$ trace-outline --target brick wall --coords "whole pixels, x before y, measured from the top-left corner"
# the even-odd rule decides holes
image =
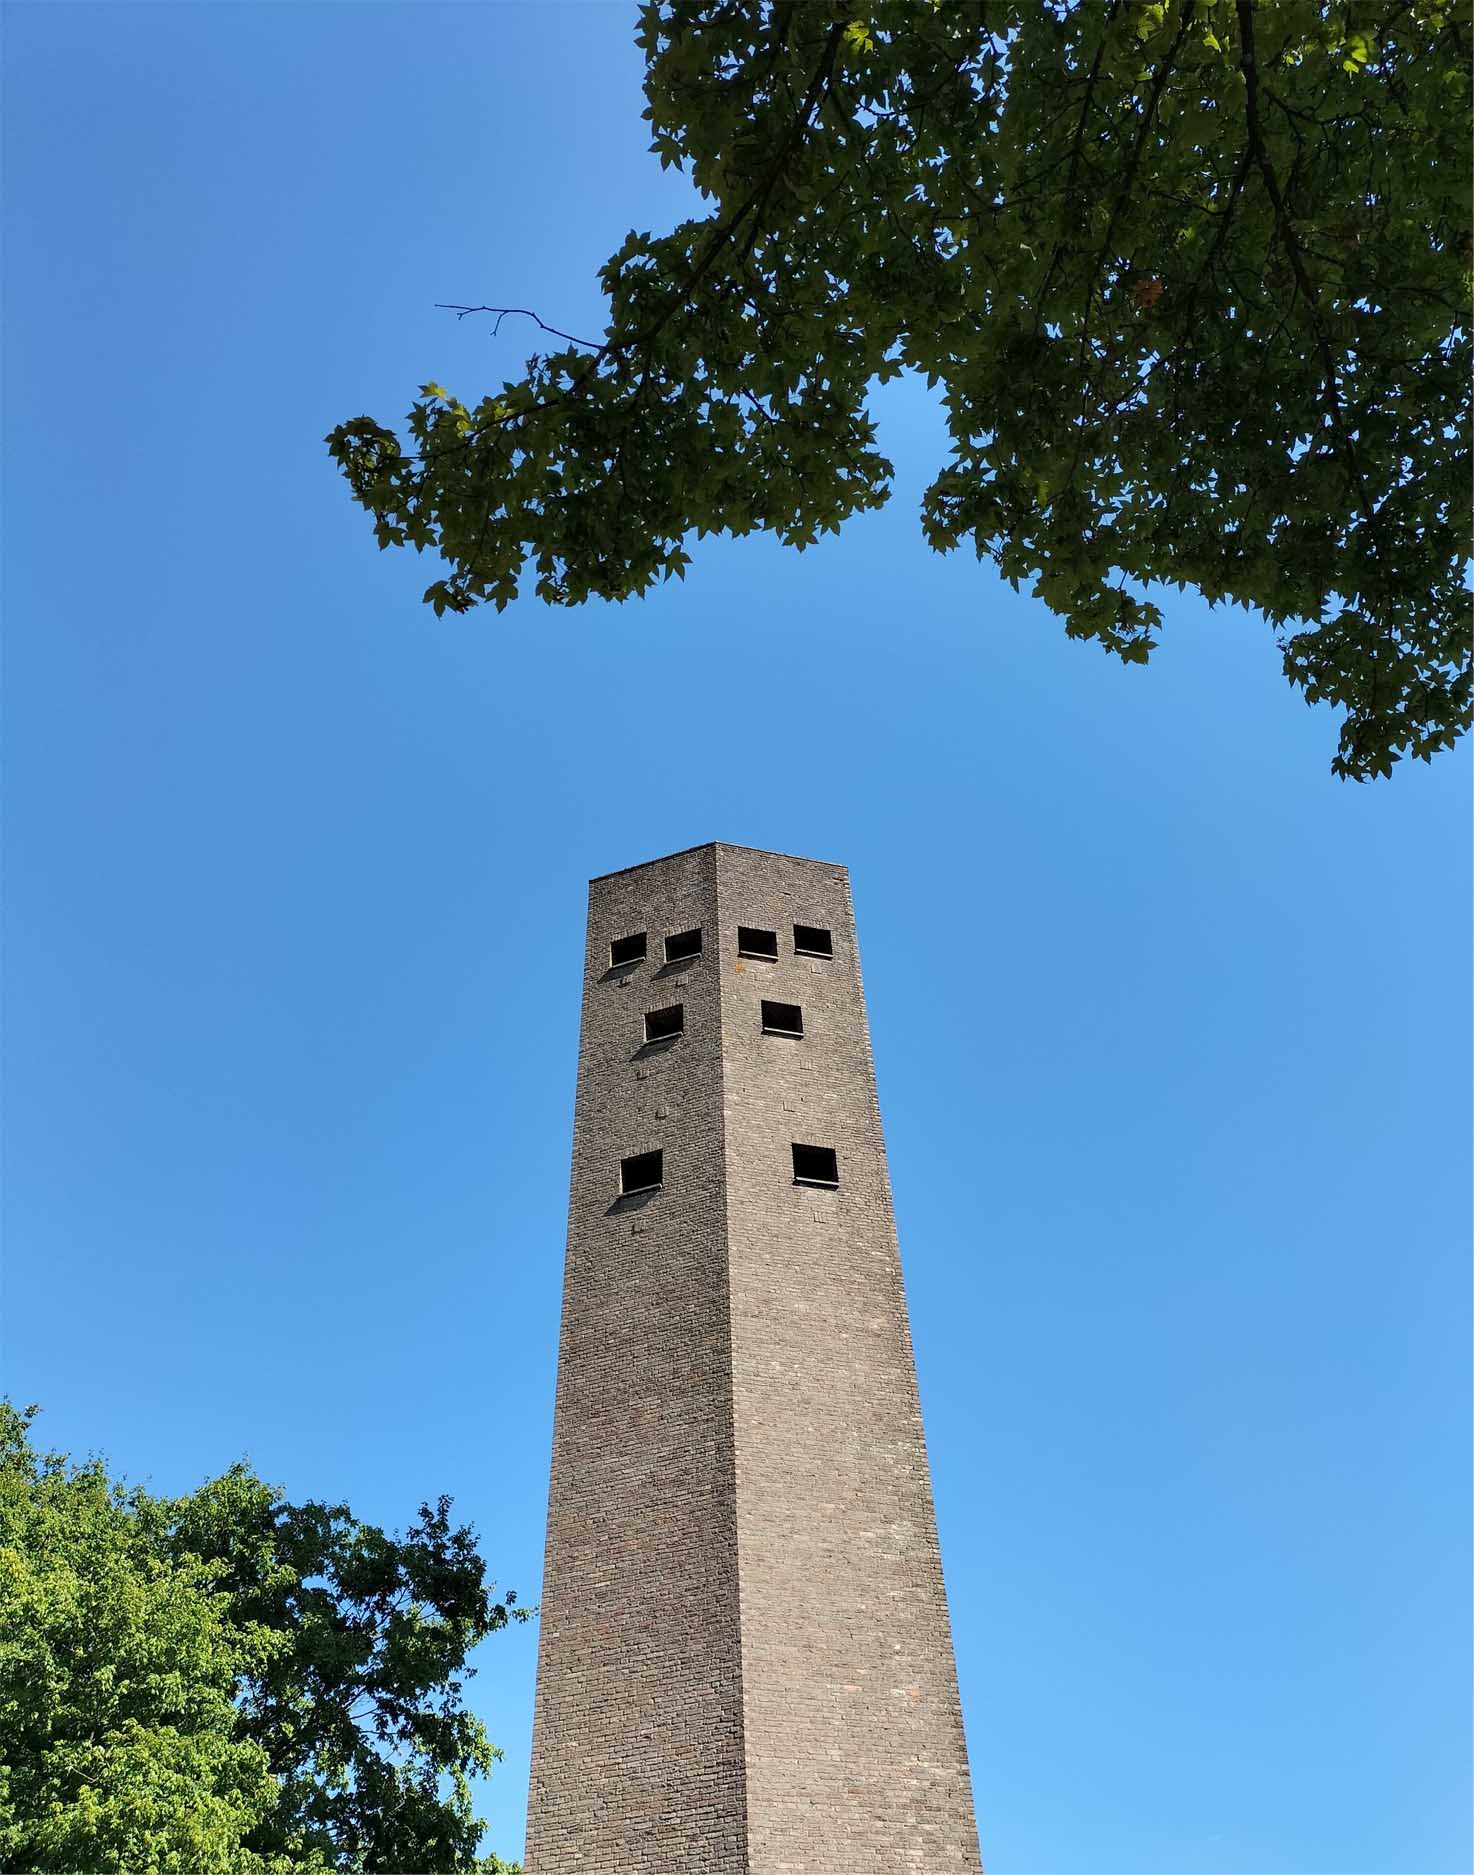
[[[530,1792],[527,1867],[537,1875],[586,1875],[746,1869],[721,1116],[714,854],[704,849],[592,882],[575,1116],[573,1163]],[[649,1200],[617,1198],[620,1158],[658,1146],[665,1152],[665,1189]],[[642,1046],[644,1012],[680,1001],[685,1004],[686,1034],[672,1045]],[[700,926],[708,948],[701,958],[672,969],[661,962],[664,936]],[[628,970],[609,970],[610,940],[643,929],[650,933],[647,961]]]
[[[529,1815],[528,1875],[680,1870],[725,1875],[850,1875],[911,1870],[947,1875],[979,1867],[957,1690],[846,874],[839,866],[711,845],[592,882]],[[665,1155],[663,1190],[645,1199],[617,1197],[620,1158],[659,1147]],[[793,1141],[837,1150],[838,1190],[794,1184]],[[683,1002],[686,1032],[673,1044],[642,1046],[644,1011]],[[803,1007],[802,1041],[760,1033],[762,997]],[[777,931],[776,962],[737,957],[738,924]],[[795,922],[832,931],[832,960],[795,956]],[[663,937],[700,925],[701,958],[664,966]],[[648,931],[646,962],[612,971],[610,941]]]
[[[960,1708],[846,870],[840,867],[724,846],[718,849],[735,1447],[749,1853],[752,1870],[947,1875],[980,1867]],[[835,1148],[839,1189],[821,1191],[792,1183],[792,1142]],[[761,998],[801,1004],[805,1039],[798,1043],[760,1033]],[[736,959],[737,923],[779,930],[777,964]],[[825,962],[794,955],[794,923],[830,928],[835,955]]]

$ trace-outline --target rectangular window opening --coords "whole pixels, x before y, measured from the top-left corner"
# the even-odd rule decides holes
[[[778,956],[778,933],[774,931],[739,926],[737,934],[738,956],[759,959],[776,960]]]
[[[645,960],[647,953],[647,933],[639,932],[612,941],[610,948],[610,963],[613,968],[637,964]]]
[[[663,1181],[663,1151],[654,1150],[621,1159],[620,1195],[629,1195],[661,1188]]]
[[[644,1021],[644,1040],[648,1043],[674,1038],[684,1034],[684,1004],[677,1004],[665,1008],[647,1012]]]
[[[794,1142],[792,1147],[794,1183],[836,1188],[839,1182],[837,1155],[835,1149]]]
[[[761,1005],[761,1029],[765,1033],[801,1038],[804,1032],[802,1008],[798,1005],[762,1000]]]
[[[794,924],[794,945],[796,954],[815,957],[832,958],[833,952],[831,931],[824,928]]]
[[[665,962],[672,963],[700,956],[702,951],[702,932],[700,928],[695,929],[665,938]]]

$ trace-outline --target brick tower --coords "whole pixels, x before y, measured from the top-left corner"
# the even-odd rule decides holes
[[[590,900],[528,1824],[528,1875],[960,1875],[981,1865],[846,870],[833,865],[714,843],[593,880]]]

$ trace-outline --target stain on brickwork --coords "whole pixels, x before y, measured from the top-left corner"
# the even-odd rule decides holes
[[[528,1828],[528,1875],[629,1875],[632,1870],[724,1875],[957,1875],[980,1868],[953,1657],[848,887],[843,867],[715,844],[592,881]],[[664,1155],[662,1190],[620,1200],[620,1160],[658,1148]],[[838,1189],[794,1183],[794,1142],[834,1149]],[[684,1001],[685,1033],[672,1044],[644,1045],[645,1012]],[[762,1032],[763,1000],[802,1008],[803,1038]],[[776,960],[738,956],[738,926],[778,931]],[[702,955],[664,966],[664,937],[700,926]],[[648,930],[646,962],[611,969],[610,942]],[[797,954],[794,925],[831,932],[832,958]]]

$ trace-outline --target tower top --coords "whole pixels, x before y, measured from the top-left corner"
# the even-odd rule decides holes
[[[741,843],[709,841],[645,860],[626,867],[613,869],[605,874],[591,876],[590,884],[665,863],[692,853],[719,850],[759,855],[765,857],[796,861],[800,863],[824,866],[837,873],[847,873],[847,868],[840,863],[768,849],[755,848]]]

